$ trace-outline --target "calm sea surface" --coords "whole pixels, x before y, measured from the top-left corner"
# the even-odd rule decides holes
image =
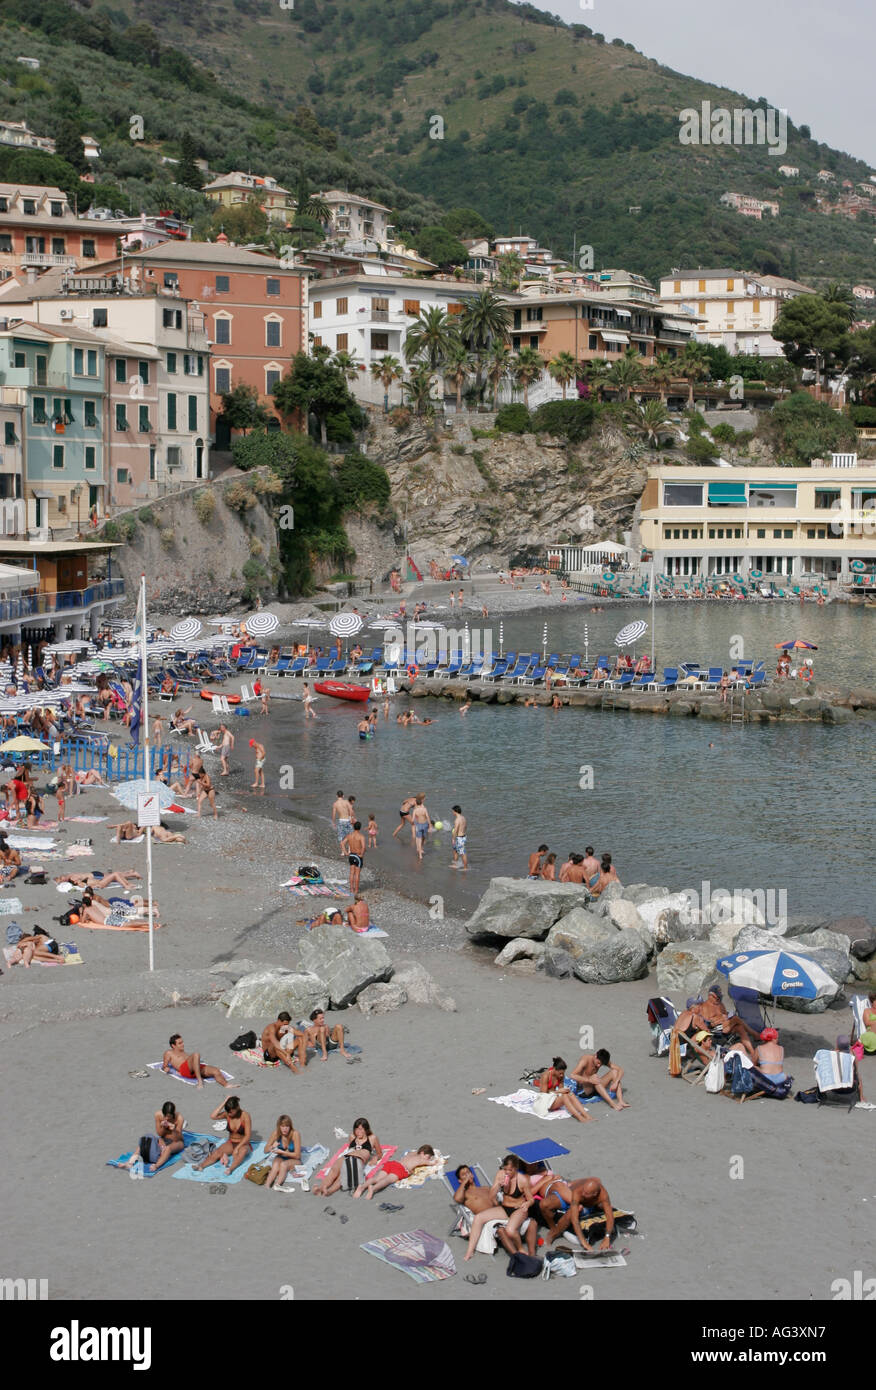
[[[265,735],[270,764],[294,766],[295,791],[278,796],[278,805],[324,829],[336,790],[355,793],[363,827],[371,810],[380,824],[380,847],[366,859],[388,881],[422,899],[441,892],[450,907],[471,910],[492,875],[525,873],[528,852],[545,841],[559,856],[588,844],[612,852],[622,881],[697,888],[707,878],[713,888],[787,890],[790,911],[874,915],[873,852],[876,818],[876,719],[862,718],[848,726],[778,724],[733,729],[710,722],[584,710],[473,706],[465,718],[443,700],[411,701],[420,717],[434,716],[433,726],[400,728],[393,719],[410,701],[402,695],[374,740],[363,742],[356,736],[357,707],[323,697],[314,705],[320,718],[305,725],[301,703],[275,700],[269,721],[247,720]],[[876,613],[857,607],[779,604],[657,606],[657,667],[687,659],[730,666],[730,652],[764,660],[773,672],[776,642],[800,636],[816,643],[815,678],[848,687],[876,685]],[[431,836],[424,866],[417,865],[407,829],[393,841],[401,796],[423,791],[433,819],[451,820],[451,805],[459,801],[469,818],[469,873],[449,870],[451,851],[447,831]],[[585,622],[589,627],[590,654],[614,652],[614,632],[634,618],[652,616],[646,605],[593,613],[579,602],[568,610],[548,614],[548,651],[583,651]],[[545,613],[504,618],[504,649],[535,650],[541,648]],[[581,789],[582,769],[592,769],[593,789]],[[498,650],[498,620],[486,620]],[[636,651],[650,650],[650,632]]]

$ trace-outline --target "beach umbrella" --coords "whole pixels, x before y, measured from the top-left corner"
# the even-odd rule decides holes
[[[246,618],[244,623],[247,633],[252,637],[264,636],[276,630],[280,625],[279,619],[272,612],[259,611]]]
[[[866,566],[864,560],[856,559],[850,562],[850,568],[855,571],[858,572],[865,570]]]
[[[607,583],[611,583],[615,582],[616,576],[613,572],[607,571],[603,571],[602,578],[603,582]]]
[[[817,646],[805,640],[799,639],[795,639],[775,644],[775,648],[787,651],[792,650],[818,650]]]
[[[717,968],[733,986],[747,988],[777,999],[797,998],[814,999],[836,992],[836,985],[829,975],[814,960],[782,950],[756,950],[748,952],[738,952],[718,960]]]
[[[648,624],[642,620],[635,620],[622,628],[616,635],[614,641],[616,646],[619,648],[634,644],[647,630]]]
[[[29,736],[23,735],[12,738],[0,745],[0,752],[26,752],[49,751],[49,745]]]
[[[458,555],[452,555],[451,558],[452,563],[458,564],[462,566],[468,566],[469,562],[465,557]]]
[[[170,636],[175,639],[184,641],[192,639],[198,636],[202,630],[202,623],[196,618],[190,617],[175,624],[170,630]]]
[[[112,795],[127,809],[133,811],[137,810],[137,799],[140,794],[150,794],[158,797],[160,810],[165,810],[175,803],[175,797],[168,787],[162,783],[151,780],[148,785],[144,778],[135,778],[117,785],[112,791]]]
[[[333,616],[328,623],[328,630],[336,637],[348,637],[356,635],[365,626],[364,619],[356,613],[348,613],[342,612]]]

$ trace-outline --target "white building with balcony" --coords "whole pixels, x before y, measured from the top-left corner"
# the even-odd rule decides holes
[[[330,219],[326,229],[327,239],[343,243],[356,242],[372,243],[375,248],[389,249],[389,243],[395,230],[389,219],[391,210],[385,206],[355,194],[335,189],[331,189],[318,195],[330,210]]]
[[[730,353],[758,353],[766,358],[783,356],[783,346],[772,337],[771,330],[785,303],[800,294],[815,293],[810,287],[782,277],[751,274],[730,269],[675,269],[660,280],[660,302],[672,312],[699,320],[696,332],[697,340],[716,346],[724,345]]]

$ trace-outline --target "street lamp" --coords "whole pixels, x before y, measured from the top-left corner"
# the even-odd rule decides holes
[[[77,508],[77,538],[81,539],[81,525],[80,502],[83,486],[79,481],[72,490],[72,495],[76,502]]]

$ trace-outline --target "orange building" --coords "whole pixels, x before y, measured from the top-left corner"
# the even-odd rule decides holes
[[[210,398],[211,428],[217,449],[227,449],[231,438],[219,415],[222,393],[243,382],[255,388],[269,409],[273,409],[272,388],[288,370],[292,358],[307,347],[307,281],[303,271],[270,256],[239,249],[227,243],[185,242],[169,242],[124,257],[124,272],[141,290],[176,293],[204,316],[207,337],[210,347]],[[103,274],[120,267],[119,261],[100,268]]]
[[[0,278],[6,278],[22,270],[40,271],[55,267],[73,270],[86,267],[115,254],[122,228],[120,224],[76,216],[65,193],[57,187],[0,183]]]

